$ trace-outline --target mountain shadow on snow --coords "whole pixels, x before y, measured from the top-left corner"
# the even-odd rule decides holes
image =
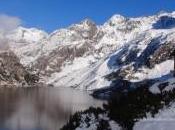
[[[174,17],[166,16],[161,16],[158,21],[154,24],[153,23],[153,28],[156,29],[170,29],[174,27],[175,27],[175,18]]]

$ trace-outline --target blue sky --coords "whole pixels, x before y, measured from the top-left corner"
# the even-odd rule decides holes
[[[113,15],[116,14],[120,14],[128,17],[132,17],[148,15],[154,14],[162,10],[169,11],[175,11],[175,0],[0,0],[0,13],[18,17],[23,20],[23,25],[27,27],[37,27],[41,29],[43,29],[49,32],[50,32],[58,28],[62,28],[68,26],[73,23],[77,23],[86,18],[89,18],[93,20],[98,24],[102,24],[103,23],[107,20]]]

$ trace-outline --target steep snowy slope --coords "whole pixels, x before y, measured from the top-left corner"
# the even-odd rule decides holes
[[[57,30],[50,34],[48,34],[40,30],[19,28],[10,35],[8,36],[12,44],[10,46],[11,48],[20,59],[25,66],[29,66],[37,70],[43,78],[44,82],[58,86],[70,86],[85,89],[94,89],[106,87],[111,85],[112,81],[119,77],[136,82],[141,80],[160,77],[169,73],[173,65],[172,57],[169,52],[174,51],[175,19],[175,12],[171,13],[161,13],[153,16],[134,18],[127,18],[119,15],[115,15],[103,25],[98,26],[92,21],[87,19],[78,24],[71,25],[70,27],[63,29]],[[162,69],[168,64],[170,66],[166,69]]]
[[[67,65],[63,68],[64,72],[54,74],[52,75],[53,79],[48,83],[53,83],[57,85],[64,85],[65,82],[69,86],[78,86],[84,89],[93,89],[105,87],[111,85],[111,82],[104,78],[107,74],[120,73],[115,77],[121,77],[130,80],[134,81],[138,81],[143,80],[149,78],[157,78],[168,73],[173,69],[173,65],[172,56],[168,55],[174,50],[174,28],[162,29],[155,29],[153,24],[157,24],[161,25],[158,20],[164,19],[164,16],[168,16],[168,18],[164,20],[169,21],[169,17],[171,18],[173,14],[160,14],[160,15],[144,18],[130,19],[123,22],[124,18],[120,16],[115,16],[101,27],[99,27],[106,31],[102,31],[104,36],[95,44],[95,50],[94,55],[96,62],[92,64],[86,64],[91,57],[81,58],[74,60],[73,64]],[[160,57],[159,53],[163,55],[162,53],[168,53],[159,60],[161,61],[156,61]],[[147,65],[147,61],[151,61],[152,66]],[[125,27],[131,25],[132,22],[136,27]],[[117,24],[116,26],[112,24],[111,28],[111,20]],[[151,60],[147,60],[151,58],[154,53],[155,57]],[[170,66],[165,70],[166,63]],[[86,68],[82,66],[82,64],[88,65]],[[120,26],[122,20],[124,25]],[[76,67],[80,64],[81,62],[81,67]],[[99,59],[95,58],[96,55]],[[110,53],[114,53],[111,56]],[[163,64],[164,60],[166,62]],[[169,62],[166,60],[170,60]]]
[[[42,41],[48,37],[48,34],[45,32],[41,30],[39,30],[35,28],[29,28],[18,27],[18,28],[14,30],[7,34],[6,38],[8,39],[8,43],[10,43],[9,45],[11,50],[19,57],[22,64],[27,65],[28,65],[35,61],[39,56],[41,52],[42,46]]]

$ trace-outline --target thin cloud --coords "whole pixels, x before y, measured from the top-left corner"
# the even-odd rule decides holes
[[[6,37],[6,33],[7,34],[11,31],[15,29],[19,26],[21,25],[21,20],[17,17],[7,15],[3,14],[0,14],[0,51],[5,51],[9,49],[9,45],[8,40]]]
[[[7,15],[3,14],[0,14],[0,31],[4,33],[6,33],[10,31],[15,29],[16,28],[21,25],[21,20],[17,17]]]

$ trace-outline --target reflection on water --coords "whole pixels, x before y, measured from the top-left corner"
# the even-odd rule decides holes
[[[14,88],[16,89],[8,88],[0,88],[0,130],[58,130],[62,125],[66,123],[69,118],[69,116],[77,111],[85,110],[86,109],[91,106],[102,106],[103,102],[95,99],[88,95],[88,93],[83,91],[75,90],[67,88]]]

